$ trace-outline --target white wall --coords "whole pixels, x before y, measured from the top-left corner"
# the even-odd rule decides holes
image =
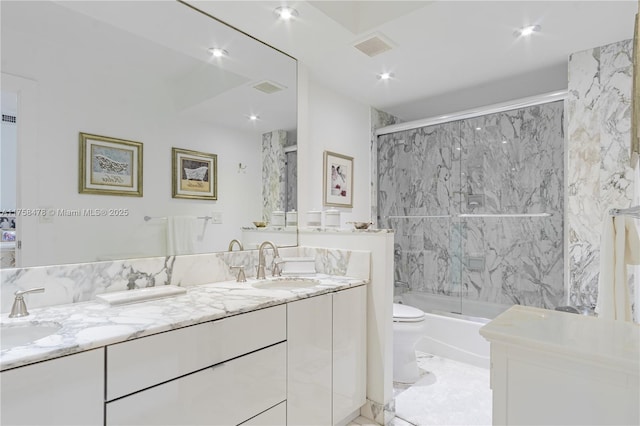
[[[370,184],[371,180],[370,159],[370,106],[363,105],[318,84],[309,75],[303,64],[299,64],[298,141],[298,209],[300,213],[299,221],[302,226],[306,224],[306,212],[310,210],[326,210],[330,207],[323,206],[323,154],[325,150],[354,157],[354,187],[353,208],[340,208],[342,226],[351,226],[344,224],[349,221],[368,221],[370,217]]]
[[[371,212],[371,161],[370,156],[371,122],[369,106],[358,103],[315,83],[304,64],[298,63],[298,196],[299,226],[306,226],[306,211],[323,208],[322,179],[323,152],[327,150],[354,157],[354,197],[352,209],[341,208],[342,227],[352,227],[345,222],[369,220]],[[392,400],[392,309],[393,287],[393,234],[323,233],[300,230],[298,238],[299,245],[367,250],[372,252],[372,281],[368,288],[368,339],[367,396],[369,403],[363,413],[383,423],[384,410],[376,411],[371,404],[381,408]],[[378,412],[377,417],[372,411]]]
[[[176,215],[199,216],[222,212],[223,225],[209,224],[202,243],[197,243],[196,250],[204,252],[225,250],[231,238],[241,238],[241,228],[260,218],[261,194],[260,135],[215,127],[189,118],[173,107],[169,87],[151,78],[133,80],[115,64],[102,59],[101,52],[92,52],[90,45],[83,51],[76,51],[25,35],[20,42],[3,48],[2,72],[35,80],[37,87],[36,102],[37,116],[29,123],[37,132],[32,146],[20,146],[20,152],[33,152],[21,158],[21,166],[29,170],[29,179],[23,179],[21,193],[29,194],[30,204],[19,207],[26,208],[82,209],[86,208],[129,209],[129,216],[104,218],[86,217],[55,217],[50,224],[34,218],[24,218],[22,226],[30,228],[37,237],[23,240],[23,266],[57,264],[113,258],[165,255],[165,225],[163,221],[145,222],[142,217]],[[144,197],[107,196],[78,193],[78,132],[83,132],[143,142]],[[171,146],[218,154],[218,201],[173,199],[171,195]],[[240,162],[247,166],[243,174],[237,171]]]

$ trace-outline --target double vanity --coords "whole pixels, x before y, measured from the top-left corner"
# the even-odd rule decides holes
[[[126,425],[188,424],[231,425],[340,424],[353,417],[366,402],[366,279],[316,273],[310,277],[273,277],[241,283],[232,280],[191,286],[178,295],[130,303],[108,302],[97,300],[33,309],[28,317],[8,319],[6,313],[2,318],[2,337],[22,328],[22,340],[7,341],[0,354],[1,407],[3,424]],[[133,301],[143,289],[129,291]]]

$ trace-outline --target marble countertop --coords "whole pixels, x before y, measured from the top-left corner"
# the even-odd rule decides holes
[[[365,284],[367,280],[317,274],[312,277],[320,282],[315,286],[292,289],[259,289],[251,286],[259,280],[251,279],[244,283],[230,282],[221,282],[188,287],[186,294],[167,298],[116,306],[97,301],[77,303],[30,310],[30,315],[23,318],[8,318],[8,314],[0,315],[0,322],[4,328],[24,324],[60,324],[61,328],[58,332],[24,346],[19,346],[0,351],[0,370],[7,369],[84,351],[136,338],[234,315]],[[286,278],[267,278],[273,280]]]
[[[491,342],[516,345],[591,362],[603,363],[613,368],[640,375],[640,325],[628,322],[616,321],[539,308],[515,305],[481,328],[479,333]]]

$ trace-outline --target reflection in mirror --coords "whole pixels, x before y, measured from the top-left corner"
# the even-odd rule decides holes
[[[294,210],[296,197],[286,197],[287,187],[295,188],[295,169],[287,158],[295,154],[296,130],[296,60],[182,3],[162,1],[125,2],[61,1],[1,2],[3,117],[5,113],[5,98],[15,97],[14,108],[6,114],[15,118],[15,123],[3,123],[2,210],[16,210],[16,238],[22,245],[16,252],[16,267],[168,255],[172,246],[195,253],[225,251],[232,239],[242,239],[242,227],[252,227],[252,222],[268,218],[273,210]],[[79,138],[80,132],[142,143],[142,197],[79,193]],[[217,155],[217,173],[199,173],[206,184],[217,185],[217,200],[172,198],[172,147]],[[17,149],[14,172],[5,163],[5,124],[12,125]],[[97,178],[105,171],[104,166],[93,160],[88,167]],[[10,181],[16,194],[5,198],[4,185]],[[126,176],[128,160],[123,156],[117,165]],[[284,183],[274,187],[267,186],[265,175]],[[213,56],[211,48],[223,49],[222,56]]]
[[[638,163],[640,152],[640,65],[640,39],[639,35],[640,27],[640,0],[638,1],[639,11],[636,15],[633,45],[633,83],[631,130],[631,167],[639,167]]]

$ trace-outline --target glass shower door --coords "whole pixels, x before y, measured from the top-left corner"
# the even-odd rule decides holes
[[[560,301],[563,290],[563,177],[564,167],[562,118],[563,114],[563,102],[555,102],[468,119],[461,122],[461,181],[464,198],[460,211],[463,234],[462,242],[463,262],[462,285],[465,291],[462,301],[462,313],[469,316],[492,318],[514,304],[545,307],[555,307]]]

